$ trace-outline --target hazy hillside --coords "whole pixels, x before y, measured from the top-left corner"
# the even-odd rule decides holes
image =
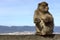
[[[12,27],[4,26],[0,26],[0,33],[6,33],[15,32],[19,32],[30,31],[35,31],[35,27],[33,26],[10,26]],[[54,32],[60,32],[60,27],[54,27]]]

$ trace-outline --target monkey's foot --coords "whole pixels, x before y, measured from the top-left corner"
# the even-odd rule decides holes
[[[41,32],[36,32],[36,35],[42,35]]]
[[[47,35],[46,33],[38,32],[36,32],[36,35],[42,35],[40,36]]]

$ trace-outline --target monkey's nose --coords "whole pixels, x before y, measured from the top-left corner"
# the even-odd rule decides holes
[[[46,7],[44,8],[48,9],[50,8]]]

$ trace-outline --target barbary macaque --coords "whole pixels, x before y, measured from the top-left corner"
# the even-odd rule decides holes
[[[34,17],[34,22],[36,26],[36,34],[42,35],[46,35],[51,34],[53,33],[54,25],[54,20],[52,14],[47,10],[49,10],[48,3],[44,2],[42,2],[38,4],[38,8],[35,10]]]

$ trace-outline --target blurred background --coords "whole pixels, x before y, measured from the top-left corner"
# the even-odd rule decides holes
[[[26,27],[24,30],[30,30],[30,31],[35,31],[35,27],[34,27],[35,26],[33,22],[33,15],[34,15],[34,12],[37,8],[38,3],[42,2],[44,1],[47,2],[49,4],[49,10],[51,14],[53,15],[54,19],[55,28],[54,28],[54,31],[56,32],[56,31],[59,32],[60,29],[59,28],[60,27],[60,21],[59,20],[60,20],[59,16],[60,17],[60,0],[0,0],[0,30],[1,32],[10,32],[11,31],[12,32],[12,30],[15,30],[13,32],[16,32],[17,30],[19,32],[22,31],[24,27],[21,26],[29,26],[29,27],[33,27],[29,29],[28,27]],[[4,30],[10,30],[10,31],[4,31]],[[22,30],[21,29],[22,28]],[[32,29],[32,28],[34,28]],[[10,28],[11,28],[11,29]],[[20,29],[19,28],[20,28]],[[58,30],[57,29],[58,29]]]
[[[0,25],[13,26],[11,25],[18,26],[23,26],[27,25],[30,26],[34,26],[33,19],[34,11],[36,10],[38,3],[43,2],[41,1],[46,1],[49,5],[49,10],[51,14],[52,14],[54,18],[55,26],[60,26],[60,20],[59,22],[60,18],[59,19],[60,15],[60,7],[59,3],[60,5],[60,0],[0,0]]]

